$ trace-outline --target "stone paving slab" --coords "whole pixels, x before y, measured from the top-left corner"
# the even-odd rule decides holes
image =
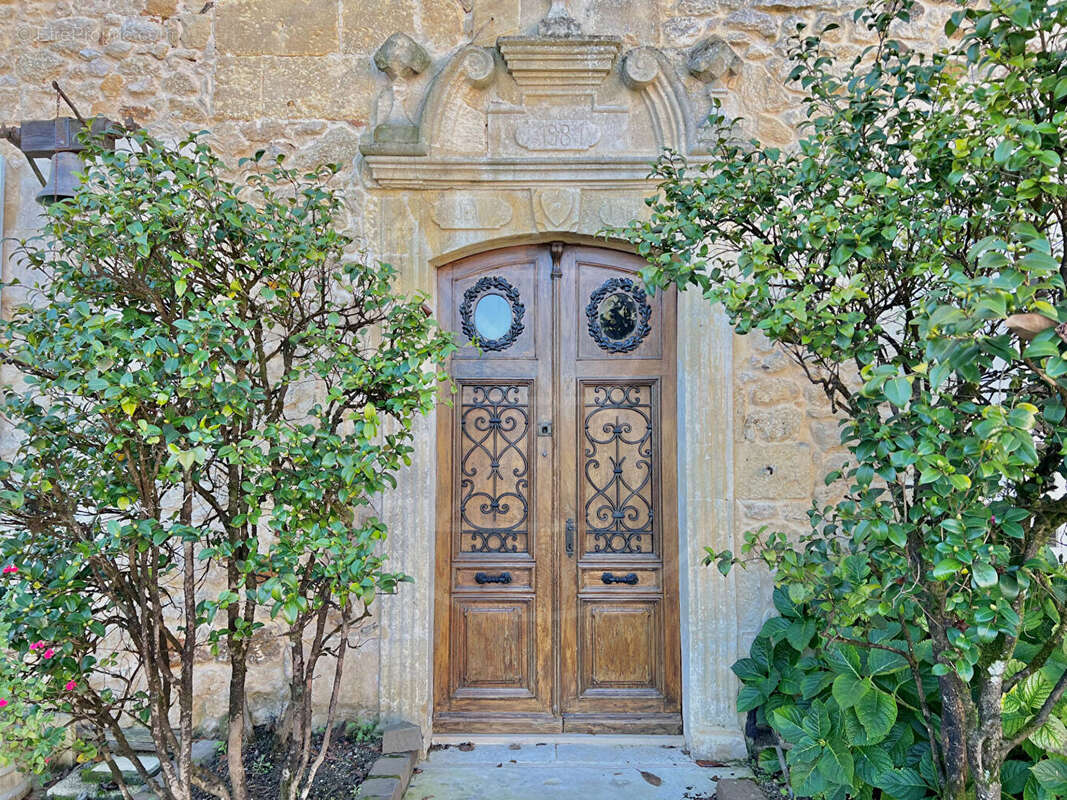
[[[591,744],[565,744],[521,745],[518,749],[504,745],[475,745],[472,749],[462,750],[455,746],[431,751],[427,760],[420,763],[405,796],[405,800],[615,800],[704,800],[714,796],[718,779],[749,777],[751,773],[744,767],[701,767],[677,746],[635,745],[602,745]]]

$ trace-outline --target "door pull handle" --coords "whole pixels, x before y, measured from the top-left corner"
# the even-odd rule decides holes
[[[576,526],[574,518],[566,519],[565,530],[565,546],[567,557],[573,557],[574,553]]]
[[[475,580],[479,585],[490,583],[509,584],[513,581],[510,572],[504,571],[497,575],[491,575],[485,572],[478,572],[475,576]]]
[[[632,572],[624,576],[619,576],[607,571],[602,573],[601,579],[603,583],[608,585],[613,584],[623,584],[636,585],[639,581],[637,574]]]

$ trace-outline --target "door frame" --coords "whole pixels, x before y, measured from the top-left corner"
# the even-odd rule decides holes
[[[436,487],[433,551],[434,590],[432,594],[432,626],[430,670],[430,726],[445,716],[447,733],[560,732],[563,721],[562,694],[572,677],[560,674],[565,658],[556,659],[551,699],[556,714],[548,719],[533,713],[502,714],[490,725],[472,720],[478,731],[464,729],[465,714],[437,710],[451,680],[447,677],[456,668],[450,662],[453,604],[453,586],[454,440],[447,445],[447,465],[441,451],[442,443],[454,433],[454,413],[451,406],[439,407],[434,428]],[[656,442],[669,441],[669,461],[661,463],[656,480],[661,505],[659,526],[668,533],[659,543],[662,587],[660,625],[674,627],[674,635],[663,632],[668,644],[662,668],[666,670],[667,697],[684,714],[685,655],[682,646],[686,628],[683,612],[681,489],[682,444],[678,435],[682,427],[678,369],[679,321],[676,292],[669,293],[665,305],[674,321],[662,329],[662,359],[666,367],[655,391],[657,407],[666,396],[666,413],[659,413]],[[564,248],[592,248],[607,255],[614,251],[630,259],[638,258],[631,248],[591,237],[568,235],[565,242],[557,236],[524,237],[522,241],[482,243],[437,261],[434,279],[439,314],[443,305],[454,311],[455,303],[441,274],[465,260],[476,266],[501,254],[506,262],[524,257],[537,262],[551,254],[554,279],[557,275]],[[678,726],[679,714],[636,711],[618,715],[617,721],[569,724],[567,732],[627,733],[684,733]],[[563,541],[557,541],[546,559],[539,558],[538,581],[543,592],[546,578],[559,578],[548,598],[553,629],[548,653],[558,652],[568,633],[560,620],[562,571],[568,567],[559,551]],[[538,349],[551,350],[553,413],[557,431],[562,430],[560,331],[550,322],[550,331],[538,330]],[[572,298],[560,305],[559,281],[551,280],[553,315],[567,313]],[[552,463],[558,466],[566,454],[555,449],[563,443],[561,436],[554,441]],[[459,402],[450,382],[442,384],[441,397]],[[558,486],[551,491],[553,512],[560,515]],[[571,426],[576,434],[580,426],[576,418]],[[542,636],[541,623],[536,624],[535,635]],[[548,565],[552,576],[544,576]]]

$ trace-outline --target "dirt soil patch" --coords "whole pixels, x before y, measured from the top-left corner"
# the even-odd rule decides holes
[[[350,800],[381,752],[381,739],[347,735],[343,726],[334,731],[327,755],[316,776],[310,796],[316,800]],[[266,726],[256,728],[252,740],[245,745],[244,758],[247,775],[249,796],[258,800],[279,800],[278,783],[283,760],[275,751],[275,738],[273,730]],[[219,752],[208,767],[228,783],[225,752]],[[212,796],[205,792],[194,792],[194,800],[212,800]],[[322,738],[320,734],[314,737],[313,759]]]

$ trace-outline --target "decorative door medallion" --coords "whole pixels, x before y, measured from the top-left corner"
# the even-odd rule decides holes
[[[444,731],[680,732],[680,649],[678,632],[674,292],[648,296],[636,274],[643,262],[634,256],[604,249],[556,244],[505,249],[464,259],[440,271],[440,318],[457,333],[461,346],[451,362],[456,394],[439,411],[439,447],[435,646],[435,730]]]

